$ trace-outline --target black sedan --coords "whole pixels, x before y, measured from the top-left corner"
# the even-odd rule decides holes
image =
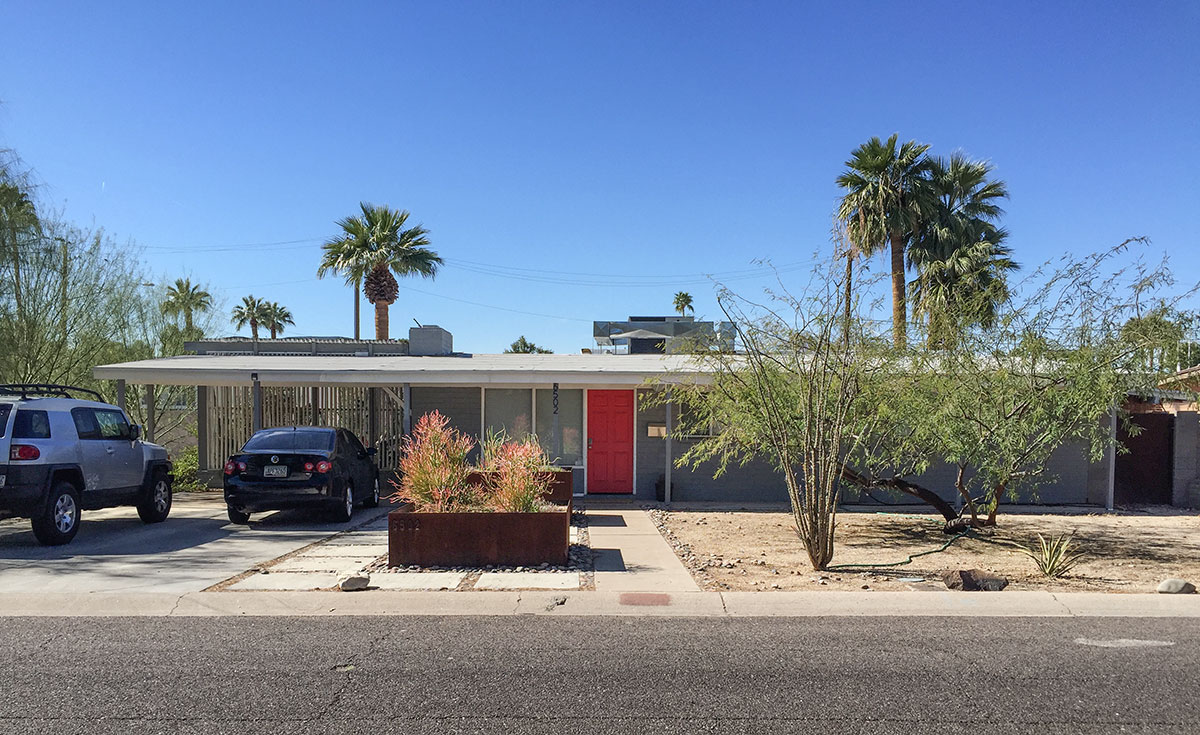
[[[230,522],[246,525],[252,512],[310,507],[327,508],[337,522],[350,521],[355,503],[361,503],[365,507],[376,507],[379,502],[379,471],[372,458],[376,453],[375,448],[367,449],[351,431],[341,428],[303,427],[283,427],[259,430],[247,441],[240,453],[231,457],[224,467],[224,494]]]

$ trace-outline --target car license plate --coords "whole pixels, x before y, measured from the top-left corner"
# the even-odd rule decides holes
[[[288,476],[288,468],[285,466],[265,466],[263,469],[263,473],[264,477],[273,478],[284,478]]]

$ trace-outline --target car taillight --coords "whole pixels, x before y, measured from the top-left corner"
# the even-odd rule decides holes
[[[328,473],[332,466],[330,462],[326,461],[321,461],[316,464],[316,471],[319,473]]]
[[[11,445],[10,450],[10,461],[27,460],[37,460],[40,456],[40,452],[37,447],[30,445]]]
[[[240,472],[244,472],[246,468],[246,464],[240,461],[230,460],[224,465],[224,471],[225,475],[232,475]]]
[[[304,470],[311,473],[314,469],[314,464],[311,462],[306,462],[304,465]]]

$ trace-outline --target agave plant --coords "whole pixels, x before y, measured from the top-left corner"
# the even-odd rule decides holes
[[[1039,533],[1037,547],[1022,545],[1018,545],[1020,551],[1030,557],[1037,566],[1040,572],[1047,577],[1056,578],[1064,576],[1079,562],[1084,558],[1085,554],[1072,546],[1073,534],[1063,534],[1047,539]]]

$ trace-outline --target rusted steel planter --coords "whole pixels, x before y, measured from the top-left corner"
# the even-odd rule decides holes
[[[557,471],[550,470],[541,474],[549,476],[551,481],[549,494],[546,499],[548,502],[560,505],[565,505],[571,502],[573,495],[573,471],[569,470]],[[481,471],[473,471],[468,474],[467,484],[486,484],[486,473]]]
[[[409,504],[388,514],[389,566],[455,566],[567,564],[571,507],[569,502],[560,510],[537,513],[435,513],[413,512]]]

